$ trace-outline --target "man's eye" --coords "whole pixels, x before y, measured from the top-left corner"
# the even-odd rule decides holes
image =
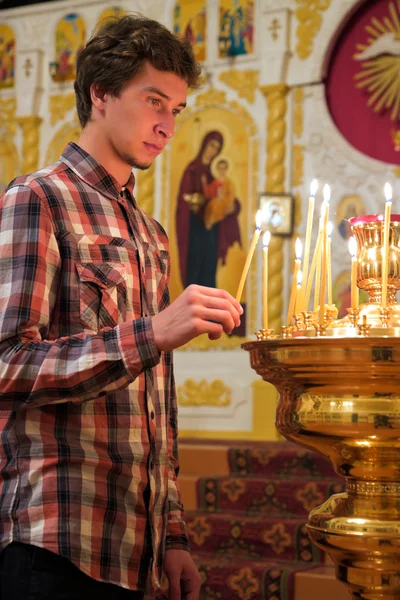
[[[181,111],[176,109],[173,110],[173,115],[176,116],[180,115]]]
[[[151,98],[149,99],[150,103],[154,106],[158,106],[156,107],[160,106],[161,102],[159,99],[155,98]]]

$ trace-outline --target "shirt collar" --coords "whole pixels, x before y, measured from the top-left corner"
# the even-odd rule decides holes
[[[96,189],[101,193],[113,199],[117,199],[123,188],[127,189],[132,197],[135,183],[135,179],[132,172],[126,184],[122,187],[119,183],[113,176],[88,153],[75,143],[70,142],[61,155],[60,160],[66,164],[70,168],[82,179],[92,187]]]

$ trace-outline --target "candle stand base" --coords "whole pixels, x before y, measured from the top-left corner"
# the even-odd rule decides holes
[[[280,393],[276,416],[276,425],[279,432],[289,440],[323,454],[329,458],[337,473],[346,479],[346,492],[335,495],[310,514],[308,524],[310,538],[331,556],[335,564],[338,579],[346,584],[353,597],[367,600],[400,598],[400,337],[387,337],[388,329],[382,328],[382,336],[373,327],[368,337],[360,336],[354,327],[348,326],[345,331],[353,331],[353,337],[298,337],[249,342],[242,346],[250,353],[251,366],[264,380],[273,384]]]

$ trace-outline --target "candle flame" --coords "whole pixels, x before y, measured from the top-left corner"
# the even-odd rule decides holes
[[[327,225],[327,234],[329,238],[331,238],[333,229],[333,225],[331,221],[329,221]]]
[[[301,287],[303,278],[303,274],[302,270],[299,270],[297,274],[297,286],[300,287]]]
[[[331,192],[329,184],[325,184],[323,190],[323,192],[324,202],[329,203],[331,196]]]
[[[386,182],[384,187],[384,191],[386,202],[391,202],[392,198],[392,186],[387,182]]]
[[[270,242],[271,236],[271,235],[270,231],[266,231],[263,236],[263,246],[264,248],[268,248]]]
[[[295,245],[295,250],[296,258],[297,260],[301,260],[302,254],[302,243],[299,237],[298,239],[297,237]]]
[[[314,197],[318,188],[318,180],[314,178],[311,183],[310,186],[310,196]]]
[[[354,236],[350,237],[348,245],[349,245],[349,251],[352,257],[355,257],[357,252],[357,242]]]
[[[262,222],[263,218],[263,214],[261,210],[258,210],[256,214],[256,229],[260,229],[261,227]]]

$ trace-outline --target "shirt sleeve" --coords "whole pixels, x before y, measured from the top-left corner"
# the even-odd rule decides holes
[[[48,339],[51,317],[57,296],[61,277],[61,262],[58,245],[48,210],[38,195],[27,186],[13,186],[0,199],[0,408],[4,410],[15,410],[66,401],[84,401],[125,388],[143,371],[156,365],[161,357],[154,340],[151,318],[142,318],[94,333],[82,333],[53,340]]]
[[[189,551],[189,543],[182,500],[178,480],[179,469],[178,450],[177,404],[176,391],[174,380],[173,370],[171,367],[171,388],[170,411],[168,435],[168,457],[169,461],[168,466],[168,513],[166,535],[166,549],[181,549]]]

